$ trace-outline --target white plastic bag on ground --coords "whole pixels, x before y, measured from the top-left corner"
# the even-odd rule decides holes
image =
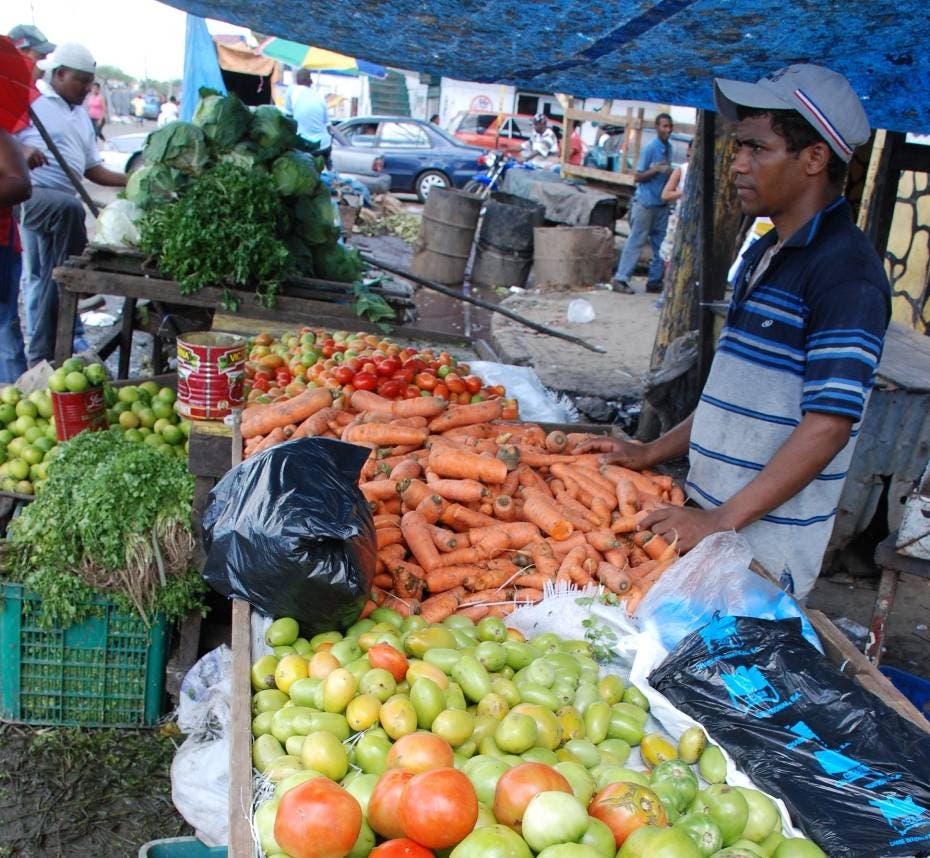
[[[232,658],[231,649],[223,645],[203,656],[189,671],[182,682],[177,717],[179,728],[188,735],[174,757],[171,768],[172,798],[174,805],[188,823],[195,828],[197,837],[208,846],[222,846],[228,843],[230,720]]]
[[[481,361],[470,361],[469,365],[474,373],[482,378],[486,385],[502,385],[506,387],[508,396],[518,400],[521,419],[525,421],[536,421],[558,423],[578,422],[578,415],[570,401],[555,394],[544,386],[533,369],[528,367]]]

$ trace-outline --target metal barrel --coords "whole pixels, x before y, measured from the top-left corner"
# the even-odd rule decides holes
[[[423,211],[419,237],[415,244],[411,270],[416,275],[447,285],[462,284],[483,200],[476,195],[453,189],[432,188]]]

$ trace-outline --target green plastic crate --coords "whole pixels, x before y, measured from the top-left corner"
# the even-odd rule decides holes
[[[95,613],[87,619],[63,630],[41,628],[38,624],[42,609],[41,598],[18,584],[4,583],[0,608],[0,650],[3,659],[0,674],[0,716],[7,720],[31,724],[95,727],[136,727],[154,724],[162,713],[169,628],[164,616],[158,615],[148,629],[137,615],[124,613],[105,597],[94,598]]]
[[[208,847],[193,837],[183,837],[181,838],[169,838],[152,841],[144,845],[139,852],[139,858],[226,858],[228,852],[227,847]]]

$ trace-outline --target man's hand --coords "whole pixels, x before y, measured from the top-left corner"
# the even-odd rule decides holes
[[[637,530],[649,530],[662,536],[671,543],[677,537],[680,551],[684,553],[690,550],[707,535],[733,529],[725,523],[724,518],[719,509],[708,510],[667,505],[662,505],[643,519]]]
[[[39,167],[44,166],[48,163],[47,159],[43,151],[35,147],[29,146],[21,146],[21,151],[29,169],[35,169]]]
[[[655,464],[649,446],[638,441],[633,440],[629,441],[610,437],[600,437],[587,440],[578,445],[573,452],[580,454],[598,452],[603,453],[600,460],[605,464],[613,464],[637,470],[641,470]]]

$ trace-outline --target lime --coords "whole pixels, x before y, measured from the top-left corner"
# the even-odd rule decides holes
[[[168,446],[160,434],[156,433],[150,433],[145,438],[144,443],[148,445],[157,447]]]
[[[125,411],[119,415],[118,421],[120,426],[124,429],[136,429],[140,426],[141,422],[139,417],[131,411]]]
[[[189,438],[191,430],[191,421],[187,420],[181,420],[179,426],[186,438]]]
[[[36,425],[26,430],[23,436],[28,443],[32,444],[39,438],[44,436],[44,429]]]
[[[27,430],[35,426],[35,421],[33,417],[25,416],[20,416],[9,427],[16,435],[23,436]]]
[[[140,398],[139,389],[136,387],[130,385],[119,389],[118,394],[118,400],[121,402],[131,403],[136,401]]]
[[[154,397],[161,391],[158,383],[152,380],[144,381],[139,385],[140,389],[147,391],[150,397]]]
[[[34,492],[33,484],[29,480],[24,478],[15,484],[14,491],[20,494],[32,495]]]
[[[72,371],[67,374],[65,378],[67,389],[72,392],[84,392],[89,386],[89,382],[85,374],[80,371]]]
[[[18,417],[24,417],[36,418],[38,415],[38,408],[34,403],[28,400],[20,400],[15,407],[15,412]]]
[[[13,492],[15,489],[16,481],[11,478],[7,476],[8,477],[4,477],[0,483],[0,487],[3,491],[8,492]]]
[[[131,409],[131,403],[126,401],[119,401],[113,406],[112,410],[118,415]]]
[[[170,424],[162,428],[161,434],[167,443],[174,446],[178,446],[183,444],[185,439],[183,433],[179,427]]]
[[[61,368],[66,374],[77,371],[83,371],[84,367],[84,363],[79,357],[71,357],[63,362]]]
[[[158,397],[154,397],[151,402],[151,408],[157,419],[169,419],[174,416],[174,410],[172,404]]]
[[[44,455],[44,451],[32,445],[27,445],[22,451],[20,455],[21,460],[25,462],[29,465],[35,465],[42,461]]]
[[[147,405],[151,402],[151,396],[148,390],[139,386],[138,393],[139,399]]]
[[[42,418],[49,419],[53,414],[53,407],[50,395],[43,392],[43,398],[36,403],[39,414]]]
[[[156,420],[155,416],[151,408],[146,407],[138,411],[137,414],[142,425],[150,428],[154,427]]]
[[[53,392],[58,393],[67,392],[66,378],[67,374],[63,369],[58,369],[49,377],[48,384],[48,389]]]
[[[12,404],[4,403],[0,405],[0,423],[4,424],[8,424],[16,419],[15,407]]]
[[[118,400],[118,392],[116,388],[109,384],[105,384],[104,389],[104,395],[105,403],[108,408],[112,408]]]
[[[106,380],[106,373],[104,367],[100,364],[90,364],[85,368],[84,372],[91,385],[96,386],[102,386]]]
[[[33,442],[33,446],[43,451],[43,453],[47,452],[55,446],[55,440],[44,435]]]
[[[43,433],[49,424],[49,420],[40,416],[36,418],[35,422],[35,426],[43,430]]]
[[[112,408],[106,408],[106,417],[108,425],[112,426],[118,423],[119,412]]]
[[[142,427],[137,431],[142,435],[143,439],[148,436],[152,434],[152,430],[146,427]]]
[[[143,410],[148,410],[148,405],[146,401],[140,396],[140,398],[132,402],[130,406],[131,411],[138,416]]]
[[[14,385],[8,385],[0,389],[0,402],[5,404],[16,405],[21,398],[21,393]]]
[[[35,494],[39,494],[43,489],[47,482],[47,479],[41,479],[43,480],[33,481],[33,489]]]
[[[53,441],[58,441],[55,423],[51,422],[45,430],[45,437]]]
[[[0,431],[0,448],[6,448],[8,444],[12,441],[15,436],[10,430],[5,428]]]
[[[45,455],[43,461],[47,463],[51,462],[61,454],[61,450],[62,448],[58,446],[53,446]]]
[[[157,398],[171,405],[173,405],[176,400],[176,394],[175,390],[169,387],[163,387],[158,391]]]
[[[18,457],[23,449],[28,446],[28,442],[23,437],[15,437],[7,446],[7,452],[10,457]]]
[[[141,442],[145,439],[140,430],[132,428],[125,431],[124,435],[125,439],[130,441],[137,442]]]
[[[10,460],[7,469],[9,476],[16,480],[24,480],[29,476],[30,468],[30,464],[20,458]]]
[[[39,469],[44,469],[45,465],[41,463],[37,463],[30,466],[30,473],[29,478],[33,483],[37,480],[42,479],[41,475],[42,471]]]
[[[170,420],[166,418],[158,418],[152,427],[154,432],[161,433],[165,426],[169,426],[172,425]]]

